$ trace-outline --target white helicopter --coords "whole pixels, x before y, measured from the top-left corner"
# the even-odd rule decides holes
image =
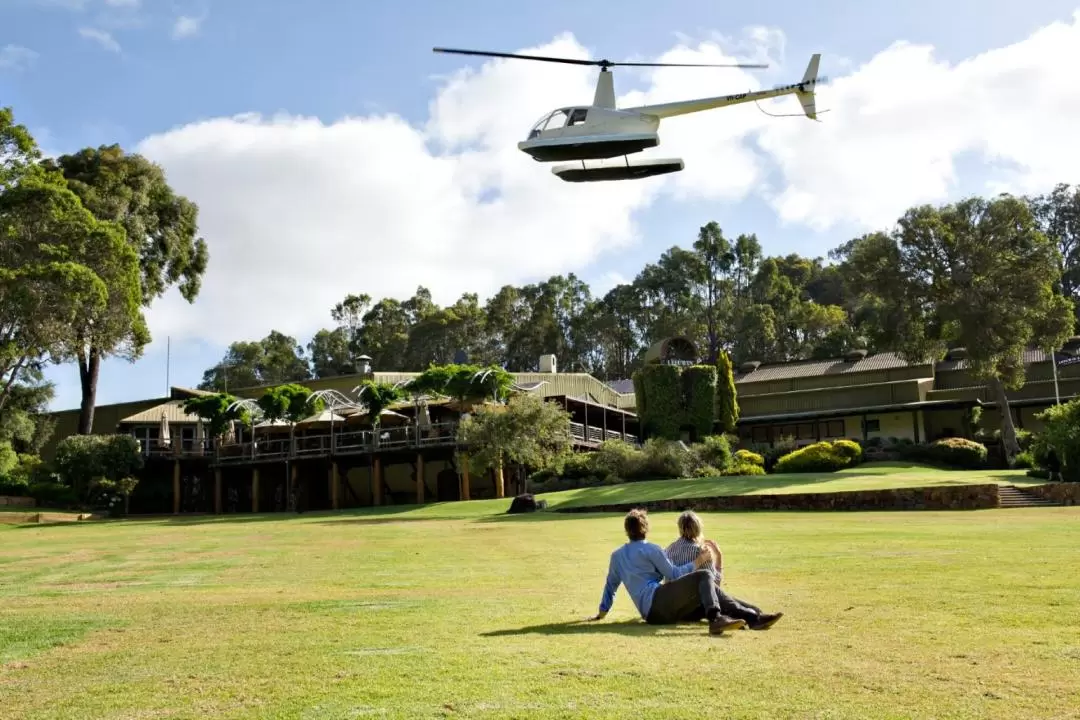
[[[577,161],[552,167],[552,172],[565,181],[578,182],[636,179],[680,171],[685,167],[680,158],[649,159],[639,158],[632,161],[628,155],[659,145],[658,127],[663,118],[795,94],[807,119],[817,120],[815,86],[825,78],[818,78],[820,54],[813,55],[800,82],[764,90],[707,98],[628,108],[616,108],[612,66],[768,68],[763,64],[704,64],[616,62],[445,48],[436,47],[433,52],[531,60],[581,65],[593,65],[601,67],[592,104],[559,108],[545,115],[530,129],[527,139],[518,143],[518,148],[540,162]],[[586,161],[616,158],[622,156],[622,160],[586,167]]]

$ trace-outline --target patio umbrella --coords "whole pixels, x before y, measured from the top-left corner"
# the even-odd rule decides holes
[[[167,413],[162,411],[159,430],[159,444],[163,447],[168,447],[170,444],[170,428]]]
[[[204,434],[204,428],[201,417],[196,422],[194,443],[196,452],[200,452],[203,448]]]

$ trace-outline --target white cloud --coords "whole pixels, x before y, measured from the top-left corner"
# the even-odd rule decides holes
[[[687,170],[665,178],[598,184],[565,184],[515,148],[533,122],[551,108],[592,99],[595,69],[508,60],[458,72],[441,81],[422,127],[386,113],[326,122],[299,116],[217,118],[146,138],[137,150],[164,164],[172,185],[201,205],[200,226],[211,247],[211,263],[200,297],[192,307],[172,293],[153,307],[150,321],[156,337],[196,338],[218,343],[264,335],[272,327],[301,337],[329,322],[328,309],[349,291],[406,298],[422,283],[443,303],[467,290],[487,295],[505,283],[524,282],[583,268],[638,241],[635,217],[661,194],[733,202],[754,194],[766,198],[784,221],[814,228],[887,226],[912,204],[947,200],[955,193],[956,157],[975,151],[989,162],[1008,162],[1004,183],[1021,192],[1076,179],[1080,156],[1070,125],[1080,113],[1080,87],[1068,75],[1080,62],[1080,14],[1073,21],[1045,28],[1022,42],[951,65],[935,60],[931,48],[897,43],[819,91],[818,107],[832,109],[816,124],[801,117],[774,119],[748,105],[664,120],[661,147],[646,154],[684,157]],[[622,68],[615,73],[620,106],[714,95],[798,80],[809,58],[790,58],[780,71],[762,74],[726,69],[659,69],[644,76],[644,89],[630,91],[636,75]],[[666,61],[731,62],[728,39],[693,45],[686,41],[663,56]],[[754,29],[741,39],[740,59],[782,55],[784,37],[775,30]],[[570,35],[530,52],[583,58],[588,54]],[[798,102],[789,97],[767,104],[768,112],[799,113]]]
[[[25,47],[11,44],[0,47],[0,70],[12,70],[17,71],[25,69],[31,65],[40,56],[37,52]]]
[[[203,19],[191,16],[180,16],[175,20],[172,33],[174,38],[178,39],[193,36],[198,33]]]
[[[121,48],[119,44],[112,35],[107,31],[99,29],[86,27],[81,27],[78,31],[83,38],[91,40],[98,43],[102,48],[108,51],[117,53],[121,52]]]

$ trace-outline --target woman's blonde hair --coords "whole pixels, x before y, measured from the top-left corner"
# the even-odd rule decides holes
[[[683,512],[678,519],[678,525],[681,536],[687,540],[695,542],[699,540],[703,533],[703,525],[699,517],[695,512],[689,510]]]

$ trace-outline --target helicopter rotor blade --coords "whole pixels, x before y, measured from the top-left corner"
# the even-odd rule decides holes
[[[551,57],[497,52],[444,48],[435,47],[432,51],[440,53],[447,53],[467,55],[523,59],[581,65],[598,65],[601,61]]]
[[[674,63],[624,62],[614,62],[607,60],[590,60],[521,54],[435,47],[433,52],[478,56],[522,59],[570,64],[580,65],[599,66],[604,68],[619,66],[646,67],[713,67],[736,68],[767,68],[768,64],[714,64]]]

